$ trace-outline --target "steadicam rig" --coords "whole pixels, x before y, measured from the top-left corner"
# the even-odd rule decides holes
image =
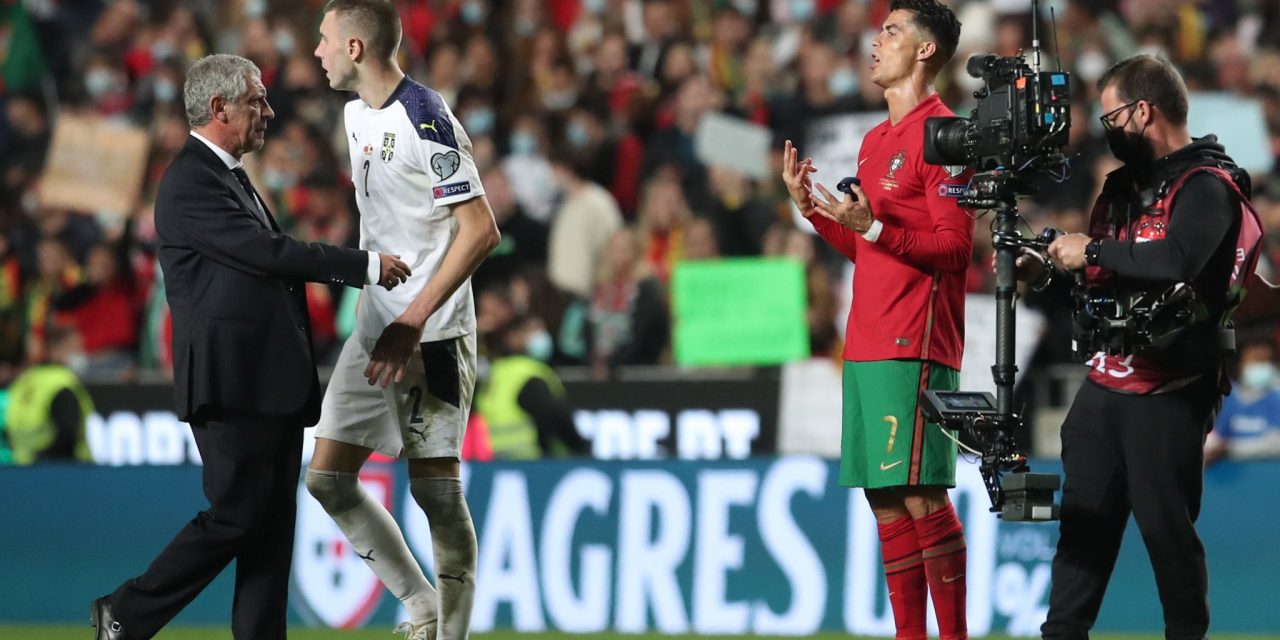
[[[1013,410],[1015,303],[1017,297],[1016,258],[1025,249],[1043,253],[1056,235],[1052,231],[1030,238],[1020,235],[1016,198],[1034,193],[1033,177],[1046,173],[1061,179],[1068,168],[1064,153],[1070,129],[1070,74],[1060,71],[1042,73],[1039,68],[1039,39],[1034,34],[1038,3],[1033,1],[1033,68],[1023,57],[976,56],[970,59],[966,70],[973,76],[984,79],[984,88],[975,94],[978,104],[969,118],[930,118],[925,122],[925,161],[931,164],[960,166],[976,171],[957,202],[971,209],[990,210],[995,214],[992,231],[996,256],[996,363],[991,367],[997,393],[926,391],[925,416],[951,429],[962,431],[978,446],[979,466],[995,513],[1005,520],[1048,521],[1058,519],[1058,506],[1053,503],[1060,478],[1053,474],[1032,474],[1013,436],[1022,427],[1022,418]]]

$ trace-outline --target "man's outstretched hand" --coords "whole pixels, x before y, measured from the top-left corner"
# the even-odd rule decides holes
[[[811,205],[811,181],[810,174],[816,171],[811,157],[800,161],[798,151],[791,141],[787,140],[784,145],[783,158],[783,169],[782,176],[790,198],[802,213],[807,213]]]
[[[406,282],[411,273],[409,266],[401,260],[398,255],[379,254],[380,264],[380,275],[377,284],[383,287],[389,291],[399,284]]]

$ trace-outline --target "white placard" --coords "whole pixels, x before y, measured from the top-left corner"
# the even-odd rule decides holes
[[[695,137],[695,150],[699,160],[705,164],[728,168],[755,179],[767,178],[771,172],[769,157],[772,134],[768,128],[743,119],[719,113],[709,113],[700,120]]]
[[[1246,98],[1222,92],[1191,92],[1189,96],[1188,129],[1192,136],[1198,137],[1214,133],[1227,152],[1239,166],[1255,174],[1270,171],[1275,160],[1269,146],[1269,138],[1260,101],[1255,98]]]

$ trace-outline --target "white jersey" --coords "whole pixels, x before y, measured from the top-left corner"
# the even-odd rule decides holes
[[[372,108],[359,98],[346,104],[344,115],[357,202],[360,213],[360,248],[400,256],[413,272],[408,281],[391,291],[372,285],[364,288],[356,325],[357,334],[376,339],[386,326],[402,314],[438,271],[459,227],[450,207],[484,194],[473,158],[471,142],[439,93],[405,77],[382,108]],[[470,278],[427,320],[422,340],[429,343],[475,332],[475,318]]]

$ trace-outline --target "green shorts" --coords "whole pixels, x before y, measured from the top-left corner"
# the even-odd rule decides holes
[[[958,371],[932,362],[913,360],[889,360],[869,362],[845,362],[843,370],[843,421],[840,484],[847,487],[877,488],[922,485],[955,487],[957,447],[955,431],[945,431],[936,423],[925,421],[921,408],[923,389],[957,390]]]

